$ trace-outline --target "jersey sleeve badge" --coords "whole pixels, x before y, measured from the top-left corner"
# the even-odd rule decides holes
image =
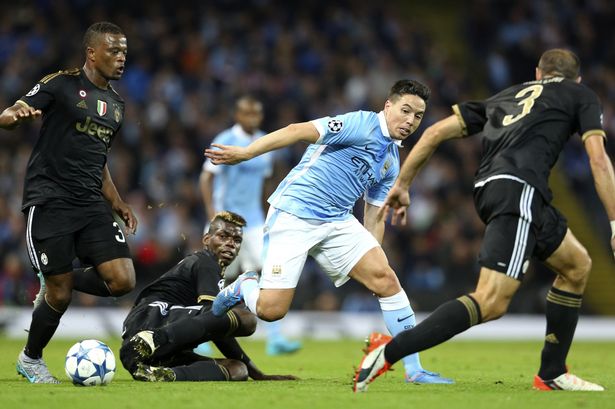
[[[40,84],[36,84],[26,95],[26,97],[30,97],[36,94],[37,94],[40,89]]]
[[[335,119],[330,119],[328,122],[327,126],[330,132],[335,133],[337,133],[341,131],[343,127],[343,123],[341,120]]]

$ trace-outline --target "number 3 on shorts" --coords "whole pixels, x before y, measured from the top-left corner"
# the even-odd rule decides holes
[[[119,242],[121,243],[125,243],[125,237],[120,227],[117,222],[113,222],[113,226],[117,228],[119,234],[117,235],[115,235],[115,239]]]

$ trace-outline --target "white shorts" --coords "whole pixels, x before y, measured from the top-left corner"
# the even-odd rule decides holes
[[[244,229],[242,244],[238,256],[226,269],[224,273],[224,277],[226,281],[233,281],[240,274],[247,271],[255,271],[260,272],[262,265],[263,237],[263,225]]]
[[[263,267],[260,282],[260,287],[266,289],[282,289],[295,288],[298,282],[308,255],[313,257],[337,287],[342,285],[349,280],[348,275],[352,269],[367,252],[373,248],[379,246],[377,240],[352,215],[348,220],[327,222],[311,219],[304,219],[271,207],[268,213],[264,231]]]

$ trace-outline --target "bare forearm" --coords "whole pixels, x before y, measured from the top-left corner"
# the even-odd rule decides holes
[[[430,136],[424,134],[414,147],[404,162],[402,167],[396,184],[404,189],[408,189],[414,179],[420,170],[422,169],[438,146]]]
[[[427,128],[406,159],[401,169],[396,185],[404,189],[408,189],[413,180],[437,148],[439,144],[446,140],[463,136],[463,129],[456,115],[452,115],[439,121]]]
[[[595,184],[595,188],[609,218],[609,220],[615,220],[615,176],[611,162],[606,154],[601,158],[590,160],[590,164]]]
[[[101,189],[103,196],[112,206],[122,200],[114,184],[106,164],[103,170],[102,189]]]
[[[262,154],[268,152],[289,146],[297,142],[302,141],[309,143],[314,143],[318,139],[319,135],[314,125],[308,122],[292,124],[259,138],[248,146],[247,150],[251,158]]]
[[[213,178],[214,177],[212,173],[205,171],[203,171],[200,176],[199,181],[203,202],[205,209],[205,217],[208,222],[215,213],[216,212],[213,205],[213,196],[212,192]]]
[[[20,123],[40,117],[42,112],[33,108],[22,102],[19,102],[1,112],[0,115],[0,128],[10,130],[16,128]]]

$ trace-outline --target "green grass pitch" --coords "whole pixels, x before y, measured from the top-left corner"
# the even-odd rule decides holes
[[[105,387],[74,387],[65,376],[63,367],[64,355],[74,341],[52,340],[44,355],[52,371],[64,382],[60,385],[31,385],[15,373],[15,360],[23,341],[0,339],[0,408],[78,409],[166,409],[183,408],[232,409],[275,408],[298,409],[329,408],[377,408],[381,409],[404,408],[420,409],[435,408],[487,408],[491,409],[518,408],[560,409],[565,408],[615,408],[615,342],[578,342],[574,344],[568,362],[574,373],[605,386],[608,391],[600,393],[539,392],[531,390],[531,382],[539,361],[541,342],[490,342],[466,341],[450,342],[421,354],[424,367],[457,379],[456,385],[408,385],[403,382],[403,372],[400,364],[396,364],[396,370],[377,380],[364,395],[351,392],[352,367],[360,362],[362,342],[355,340],[329,341],[306,341],[303,350],[293,356],[271,357],[265,356],[263,342],[246,340],[242,342],[247,352],[265,373],[297,374],[302,380],[291,382],[142,383],[133,381],[125,370],[119,368],[112,383]],[[120,340],[105,340],[117,354]]]

